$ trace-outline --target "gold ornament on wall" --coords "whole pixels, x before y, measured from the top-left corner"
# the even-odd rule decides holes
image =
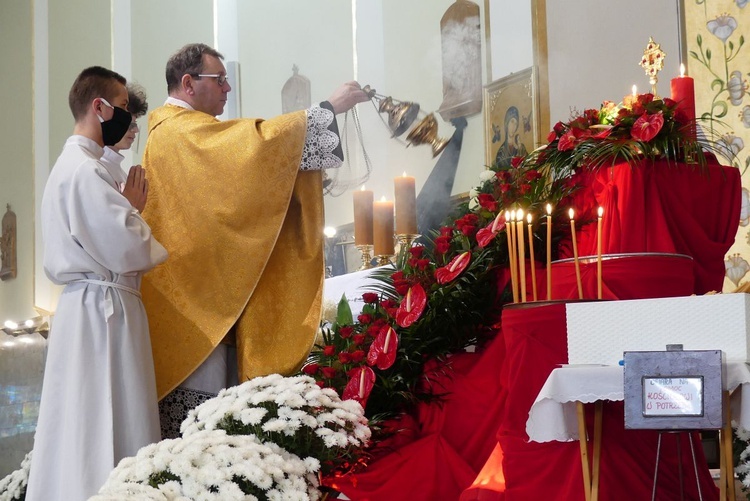
[[[10,204],[7,204],[7,210],[2,220],[2,234],[0,237],[0,279],[4,281],[8,279],[16,278],[17,272],[17,265],[16,258],[17,254],[16,245],[17,240],[16,235],[16,215],[10,208]]]

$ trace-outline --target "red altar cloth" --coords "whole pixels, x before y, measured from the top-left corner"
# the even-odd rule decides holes
[[[652,163],[646,162],[634,166],[624,163],[590,172],[583,182],[587,187],[578,191],[575,198],[579,212],[576,218],[579,223],[596,220],[596,210],[600,205],[604,210],[602,237],[603,235],[603,254],[651,252],[686,254],[695,259],[695,294],[702,294],[712,290],[721,291],[724,277],[724,256],[734,241],[739,221],[741,204],[741,178],[738,168],[709,164],[703,173],[698,165],[693,168],[662,161]],[[595,255],[597,251],[596,223],[585,225],[577,235],[579,255]],[[572,257],[572,249],[568,248],[560,257]]]
[[[438,378],[451,395],[443,404],[421,405],[413,431],[391,453],[377,459],[362,473],[332,481],[333,485],[353,500],[477,500],[584,499],[578,443],[527,443],[525,424],[530,407],[552,368],[567,361],[564,308],[561,304],[503,312],[503,331],[480,353],[469,353],[452,356],[453,376]],[[580,200],[594,218],[597,204],[605,208],[604,253],[657,252],[688,254],[696,261],[641,256],[634,267],[621,260],[604,261],[604,298],[629,299],[687,295],[720,288],[724,274],[723,257],[734,239],[739,220],[740,182],[738,170],[711,164],[708,177],[685,169],[659,164],[640,169],[621,165],[590,175],[591,188],[579,193]],[[600,499],[650,499],[655,453],[656,433],[623,429],[622,404],[611,403],[604,406]],[[676,499],[665,494],[667,487],[679,497],[675,468],[675,441],[667,437],[662,442],[662,465],[659,476],[659,499]],[[559,263],[554,266],[553,298],[577,297],[573,264]],[[702,448],[697,448],[703,499],[717,499],[718,493],[706,471]],[[596,223],[580,229],[579,254],[596,254]],[[687,496],[694,494],[695,485],[687,440],[682,445]],[[595,263],[583,269],[585,297],[596,298]],[[540,298],[546,297],[544,273],[538,273]],[[694,281],[688,271],[693,267]]]

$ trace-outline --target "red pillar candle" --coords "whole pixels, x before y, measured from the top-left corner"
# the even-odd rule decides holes
[[[374,225],[374,247],[373,252],[375,256],[390,256],[395,254],[394,243],[394,203],[391,201],[386,201],[384,196],[380,201],[376,201],[373,205]]]
[[[396,234],[401,235],[413,235],[417,233],[416,206],[415,178],[405,174],[394,179],[395,197],[395,220]]]
[[[677,102],[677,111],[681,112],[687,119],[691,125],[688,133],[694,140],[696,136],[695,117],[696,119],[694,84],[694,78],[684,75],[684,65],[681,65],[681,76],[671,79],[671,96],[673,100]]]
[[[362,190],[358,190],[353,193],[354,213],[354,235],[355,245],[373,245],[373,192],[369,190],[365,190],[363,185]]]

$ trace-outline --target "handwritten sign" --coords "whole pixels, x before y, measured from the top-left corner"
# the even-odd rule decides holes
[[[697,376],[687,377],[643,377],[643,416],[703,416],[703,377]]]

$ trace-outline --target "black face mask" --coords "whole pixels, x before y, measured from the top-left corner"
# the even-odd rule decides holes
[[[105,99],[101,98],[101,101],[107,106],[113,109],[114,113],[111,119],[106,121],[99,117],[101,123],[103,144],[106,146],[112,146],[119,142],[126,134],[130,126],[132,119],[131,114],[123,108],[111,106]]]

